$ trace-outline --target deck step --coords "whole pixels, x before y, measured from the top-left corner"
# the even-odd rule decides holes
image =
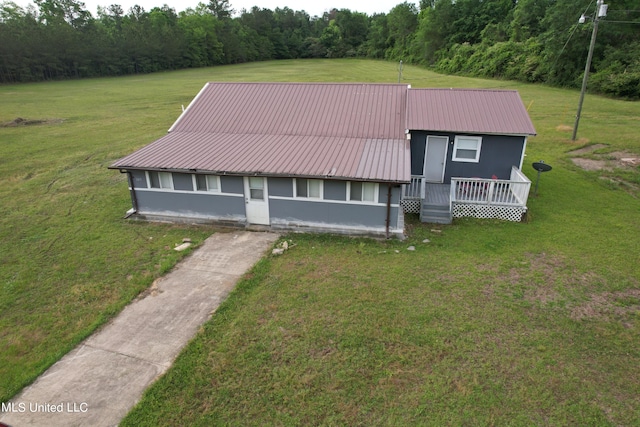
[[[431,205],[423,204],[420,213],[420,218],[421,222],[433,223],[446,224],[451,224],[452,220],[452,215],[449,209],[449,205]]]
[[[421,207],[422,210],[429,210],[436,211],[449,212],[450,208],[449,204],[445,205],[439,205],[423,203]]]

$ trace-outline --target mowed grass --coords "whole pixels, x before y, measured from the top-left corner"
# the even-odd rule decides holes
[[[403,81],[417,87],[484,87],[518,89],[539,133],[528,142],[524,171],[534,180],[531,162],[543,159],[555,168],[542,176],[538,196],[529,198],[529,222],[520,224],[463,219],[450,226],[433,227],[407,217],[409,241],[403,242],[306,235],[286,235],[292,247],[283,257],[267,257],[252,270],[165,375],[121,424],[126,425],[304,424],[475,425],[640,425],[640,255],[640,201],[628,187],[579,169],[569,161],[567,151],[593,143],[609,144],[607,150],[640,153],[640,104],[587,96],[577,142],[570,142],[577,92],[510,82],[437,75],[416,67],[404,66]],[[16,118],[65,120],[58,124],[0,129],[1,220],[0,329],[5,350],[0,358],[0,400],[5,400],[122,307],[178,259],[171,246],[187,236],[200,243],[213,229],[134,223],[121,220],[130,203],[124,178],[105,166],[162,135],[206,81],[346,81],[397,82],[397,64],[375,61],[343,60],[271,62],[121,78],[0,87],[0,123]],[[640,171],[628,170],[631,182]]]

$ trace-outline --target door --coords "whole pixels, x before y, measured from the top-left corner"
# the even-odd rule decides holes
[[[245,177],[244,180],[245,192],[246,214],[247,222],[253,224],[270,225],[269,211],[268,196],[267,179],[263,177]]]
[[[426,181],[442,183],[444,179],[444,175],[448,145],[448,137],[438,136],[428,136],[426,144],[425,153],[424,175]]]

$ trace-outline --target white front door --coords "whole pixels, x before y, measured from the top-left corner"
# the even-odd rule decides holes
[[[269,211],[268,196],[267,179],[263,177],[245,177],[244,180],[245,193],[246,213],[247,222],[251,224],[270,225]]]
[[[448,145],[448,137],[438,136],[428,136],[427,139],[425,151],[424,176],[426,181],[442,183],[444,180],[444,175]]]

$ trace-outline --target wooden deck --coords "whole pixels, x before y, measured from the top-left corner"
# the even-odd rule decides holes
[[[426,182],[423,176],[411,176],[411,183],[403,186],[402,199],[401,203],[405,213],[420,213],[420,219],[425,222],[451,223],[451,217],[459,217],[470,216],[480,218],[497,218],[515,221],[520,221],[527,209],[526,204],[531,183],[529,179],[518,169],[514,166],[511,173],[510,179],[451,178],[451,184],[433,183]]]
[[[443,206],[450,206],[450,184],[432,183],[425,183],[425,196],[424,203],[428,205]]]

